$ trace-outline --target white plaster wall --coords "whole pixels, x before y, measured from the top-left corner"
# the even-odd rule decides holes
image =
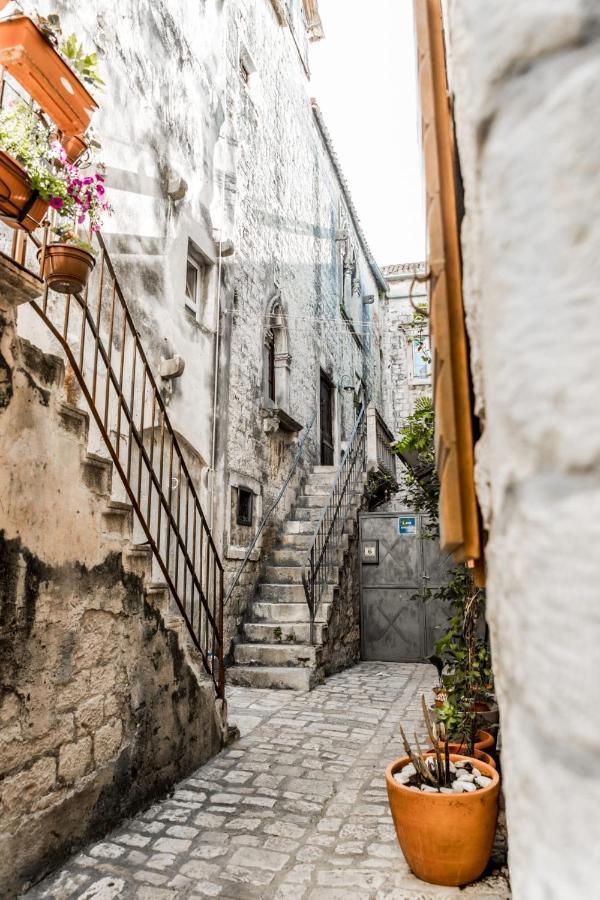
[[[509,853],[513,893],[517,900],[559,900],[597,896],[600,859],[600,721],[596,714],[598,683],[597,650],[600,639],[600,554],[600,369],[597,364],[600,341],[600,222],[600,11],[596,3],[573,0],[528,3],[451,0],[448,11],[451,88],[455,95],[457,134],[465,187],[466,217],[462,230],[466,301],[478,406],[486,427],[478,448],[478,490],[490,536],[488,547],[488,610],[503,731],[503,766],[509,829]]]
[[[75,30],[86,48],[97,49],[106,89],[95,93],[100,106],[92,124],[102,144],[101,158],[107,164],[107,188],[116,213],[106,221],[103,236],[155,372],[161,356],[181,355],[187,364],[182,378],[173,382],[168,411],[175,427],[208,464],[211,460],[217,284],[217,240],[232,238],[232,211],[222,203],[221,185],[234,163],[225,126],[225,35],[223,4],[207,0],[183,4],[174,0],[125,0],[117,4],[104,0],[92,0],[83,4],[67,0],[25,3],[27,10],[59,11],[65,35]],[[208,301],[198,325],[184,308],[186,257],[189,238],[195,242],[213,264]],[[165,193],[169,173],[183,178],[188,186],[184,199],[172,202]]]

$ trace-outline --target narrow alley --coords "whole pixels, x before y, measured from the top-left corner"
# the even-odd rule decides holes
[[[398,847],[386,798],[384,770],[401,752],[398,723],[421,733],[420,697],[434,685],[434,670],[421,664],[362,663],[333,677],[310,693],[230,688],[230,721],[239,726],[241,737],[178,786],[170,797],[150,807],[78,855],[24,896],[29,900],[48,898],[169,900],[204,897],[309,900],[381,900],[419,900],[460,897],[504,900],[510,896],[504,868],[503,827],[499,829],[487,877],[465,889],[429,886],[412,875]]]

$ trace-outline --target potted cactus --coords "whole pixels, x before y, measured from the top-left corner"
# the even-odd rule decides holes
[[[416,876],[427,882],[448,886],[465,885],[475,880],[483,873],[491,854],[496,828],[500,779],[495,769],[482,760],[450,752],[443,724],[433,723],[423,697],[423,709],[431,746],[430,751],[422,752],[415,733],[415,752],[400,727],[406,755],[391,763],[385,774],[390,807],[399,844],[410,867]]]

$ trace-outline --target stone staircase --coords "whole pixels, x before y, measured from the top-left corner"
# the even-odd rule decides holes
[[[338,567],[330,569],[330,581],[316,618],[314,646],[310,642],[310,619],[302,579],[302,573],[314,531],[330,492],[337,471],[335,467],[316,466],[308,478],[279,536],[279,542],[266,557],[255,596],[249,605],[242,639],[234,646],[234,665],[227,670],[227,680],[230,684],[258,688],[277,688],[308,691],[323,680],[323,647],[327,640],[327,624],[332,605],[339,593],[338,582],[349,535],[353,532],[362,492],[357,492],[351,504],[338,552]]]
[[[110,458],[90,450],[92,421],[88,412],[73,404],[63,400],[64,364],[62,359],[42,351],[23,338],[19,338],[19,345],[23,370],[27,372],[31,383],[37,385],[45,405],[49,407],[49,415],[55,414],[57,423],[68,441],[63,452],[78,455],[80,478],[90,495],[90,513],[95,521],[99,552],[120,554],[124,571],[131,573],[142,579],[145,599],[160,615],[166,629],[175,634],[180,652],[201,683],[206,679],[200,655],[188,636],[184,621],[166,584],[161,580],[152,550],[147,543],[134,543],[134,512],[132,504],[124,500],[124,492],[118,478],[114,478],[114,465]]]

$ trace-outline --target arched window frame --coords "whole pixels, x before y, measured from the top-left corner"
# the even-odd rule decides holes
[[[290,375],[292,358],[289,352],[289,339],[285,312],[280,292],[278,290],[267,304],[265,320],[264,347],[264,367],[263,378],[265,398],[278,408],[288,412],[290,401]]]

